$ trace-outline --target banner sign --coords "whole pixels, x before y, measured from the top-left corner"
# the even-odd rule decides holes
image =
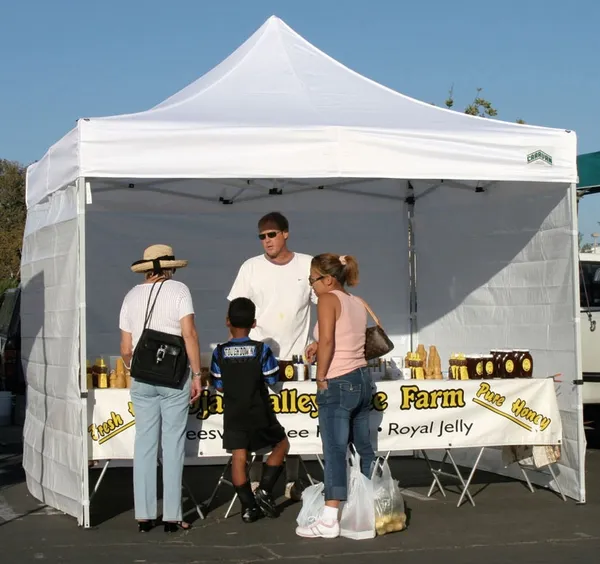
[[[562,429],[553,379],[516,379],[479,381],[416,380],[382,381],[377,383],[372,402],[371,429],[375,449],[382,452],[493,446],[528,445],[555,445],[561,443]],[[88,435],[90,460],[133,459],[135,428],[135,412],[127,389],[95,389],[88,392]],[[280,393],[271,393],[271,400],[279,421],[286,429],[291,445],[291,454],[320,454],[322,450],[315,382],[294,382],[285,384]],[[208,389],[190,409],[186,434],[186,457],[220,457],[228,455],[222,446],[224,397]]]

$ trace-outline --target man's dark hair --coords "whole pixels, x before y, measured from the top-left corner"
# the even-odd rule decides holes
[[[228,311],[228,315],[229,321],[232,327],[242,329],[251,329],[255,319],[256,311],[255,304],[248,298],[241,297],[233,300],[230,303]]]
[[[275,229],[279,231],[285,232],[289,231],[289,223],[287,219],[284,215],[279,212],[270,212],[261,218],[258,223],[258,227],[259,231],[262,231],[271,228]]]

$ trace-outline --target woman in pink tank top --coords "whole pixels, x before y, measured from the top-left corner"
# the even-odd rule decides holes
[[[318,319],[314,334],[316,343],[307,348],[307,355],[312,362],[316,347],[317,366],[317,398],[319,425],[325,462],[324,475],[324,489],[326,504],[320,518],[307,527],[299,527],[295,530],[299,536],[310,538],[332,538],[339,536],[339,504],[347,498],[347,482],[346,459],[349,442],[353,443],[361,458],[361,471],[368,476],[374,455],[369,422],[373,391],[373,385],[367,367],[365,356],[365,337],[367,325],[367,312],[362,300],[352,295],[346,290],[346,286],[355,286],[358,282],[358,263],[353,257],[333,254],[322,254],[313,258],[309,281],[318,297]]]

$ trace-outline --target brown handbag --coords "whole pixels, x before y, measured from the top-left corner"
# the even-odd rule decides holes
[[[378,318],[366,302],[360,298],[363,303],[367,311],[374,321],[376,325],[371,327],[367,327],[366,331],[365,348],[365,356],[366,360],[370,360],[381,357],[390,352],[394,349],[394,345],[385,332]]]

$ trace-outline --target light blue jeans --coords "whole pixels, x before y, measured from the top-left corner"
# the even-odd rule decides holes
[[[133,379],[131,387],[131,398],[135,412],[136,430],[134,449],[134,499],[136,520],[152,520],[157,518],[157,462],[159,441],[162,433],[163,503],[163,521],[182,521],[181,490],[185,451],[185,432],[188,414],[192,378],[188,378],[182,389],[175,389],[138,382]]]

